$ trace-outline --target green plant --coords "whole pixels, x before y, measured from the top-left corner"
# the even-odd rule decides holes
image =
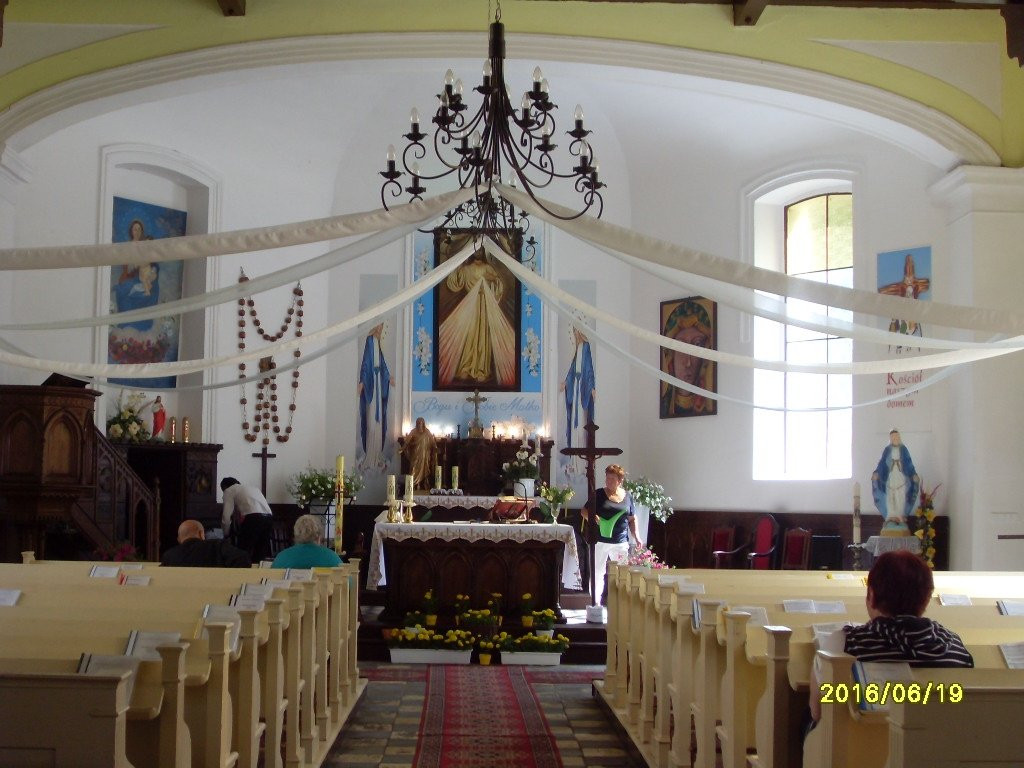
[[[549,608],[538,611],[532,611],[534,629],[549,629],[553,628],[556,619],[556,615],[552,609]]]
[[[520,611],[521,615],[528,615],[533,611],[534,599],[532,593],[527,592],[522,595],[520,606],[521,606]]]
[[[106,422],[107,436],[113,440],[138,443],[148,441],[151,434],[139,415],[145,400],[145,395],[140,392],[135,392],[125,398],[123,390],[120,392],[116,406],[118,412]]]
[[[674,512],[671,506],[672,499],[666,495],[664,487],[642,476],[637,480],[626,480],[623,484],[625,488],[631,495],[635,503],[647,507],[650,511],[652,516],[662,522],[666,521]]]
[[[285,488],[301,508],[314,501],[327,502],[335,500],[336,471],[328,469],[309,468],[290,477]],[[344,497],[353,498],[357,492],[363,488],[363,480],[361,476],[355,473],[349,473],[344,475]]]
[[[526,478],[535,478],[539,477],[538,459],[537,455],[529,451],[525,448],[520,448],[517,452],[515,457],[512,461],[504,463],[502,467],[504,478],[508,481],[514,481]]]

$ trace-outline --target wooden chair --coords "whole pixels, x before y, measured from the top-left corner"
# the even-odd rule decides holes
[[[812,536],[808,529],[798,527],[789,529],[784,534],[781,569],[789,569],[808,570],[809,564]]]
[[[733,564],[733,558],[730,553],[734,551],[736,526],[720,526],[713,529],[711,533],[711,549],[715,568],[731,568]]]
[[[772,569],[778,542],[779,525],[772,515],[767,514],[758,518],[750,538],[749,542],[729,551],[712,551],[716,569],[722,566],[718,563],[727,562],[741,551],[749,549],[746,555],[749,569]]]

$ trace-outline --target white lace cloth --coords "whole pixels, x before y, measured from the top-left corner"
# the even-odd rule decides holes
[[[371,588],[387,585],[383,554],[383,541],[385,537],[396,540],[417,539],[424,541],[435,538],[447,541],[464,540],[470,542],[481,540],[496,541],[558,541],[564,544],[563,551],[562,578],[563,586],[569,589],[581,589],[581,574],[574,532],[570,526],[559,524],[483,524],[417,523],[411,524],[377,523],[374,531],[368,568],[367,586]]]
[[[513,500],[519,502],[525,501],[521,498],[512,499],[495,496],[449,495],[415,495],[414,500],[415,504],[428,509],[434,507],[457,508],[468,508],[478,507],[490,510],[498,500]],[[540,500],[534,499],[529,500],[530,508],[536,507]]]
[[[921,549],[920,540],[915,536],[870,536],[864,546],[865,550],[869,552],[876,557],[884,552],[899,551],[909,551],[919,555]]]

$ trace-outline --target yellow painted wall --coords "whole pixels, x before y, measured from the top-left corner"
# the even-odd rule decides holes
[[[611,2],[576,2],[569,0],[522,0],[503,4],[503,17],[509,33],[533,33],[637,41],[736,55],[821,72],[885,89],[944,112],[989,142],[1007,166],[1024,167],[1024,69],[1005,55],[1005,26],[998,10],[893,10],[768,7],[754,28],[735,28],[730,5]],[[160,56],[228,44],[276,38],[375,32],[476,31],[485,34],[489,4],[483,0],[248,0],[246,17],[224,18],[216,0],[11,0],[4,19],[9,23],[156,25],[154,29],[134,32],[43,59],[0,77],[0,110],[31,94],[71,78]],[[921,72],[859,53],[820,43],[818,39],[908,41],[996,42],[1004,53],[1002,118],[965,93]],[[17,28],[8,28],[7,35],[17,34]]]

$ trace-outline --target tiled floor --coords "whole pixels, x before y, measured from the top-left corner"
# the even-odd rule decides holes
[[[426,683],[405,681],[387,682],[371,679],[361,700],[325,762],[325,766],[346,766],[350,768],[412,768]],[[591,685],[583,683],[536,683],[535,689],[557,745],[563,763],[567,768],[613,766],[620,768],[642,768],[643,763],[634,760],[603,710],[591,694]],[[592,670],[597,678],[602,667],[571,667],[577,670]],[[364,662],[361,667],[376,666]]]

